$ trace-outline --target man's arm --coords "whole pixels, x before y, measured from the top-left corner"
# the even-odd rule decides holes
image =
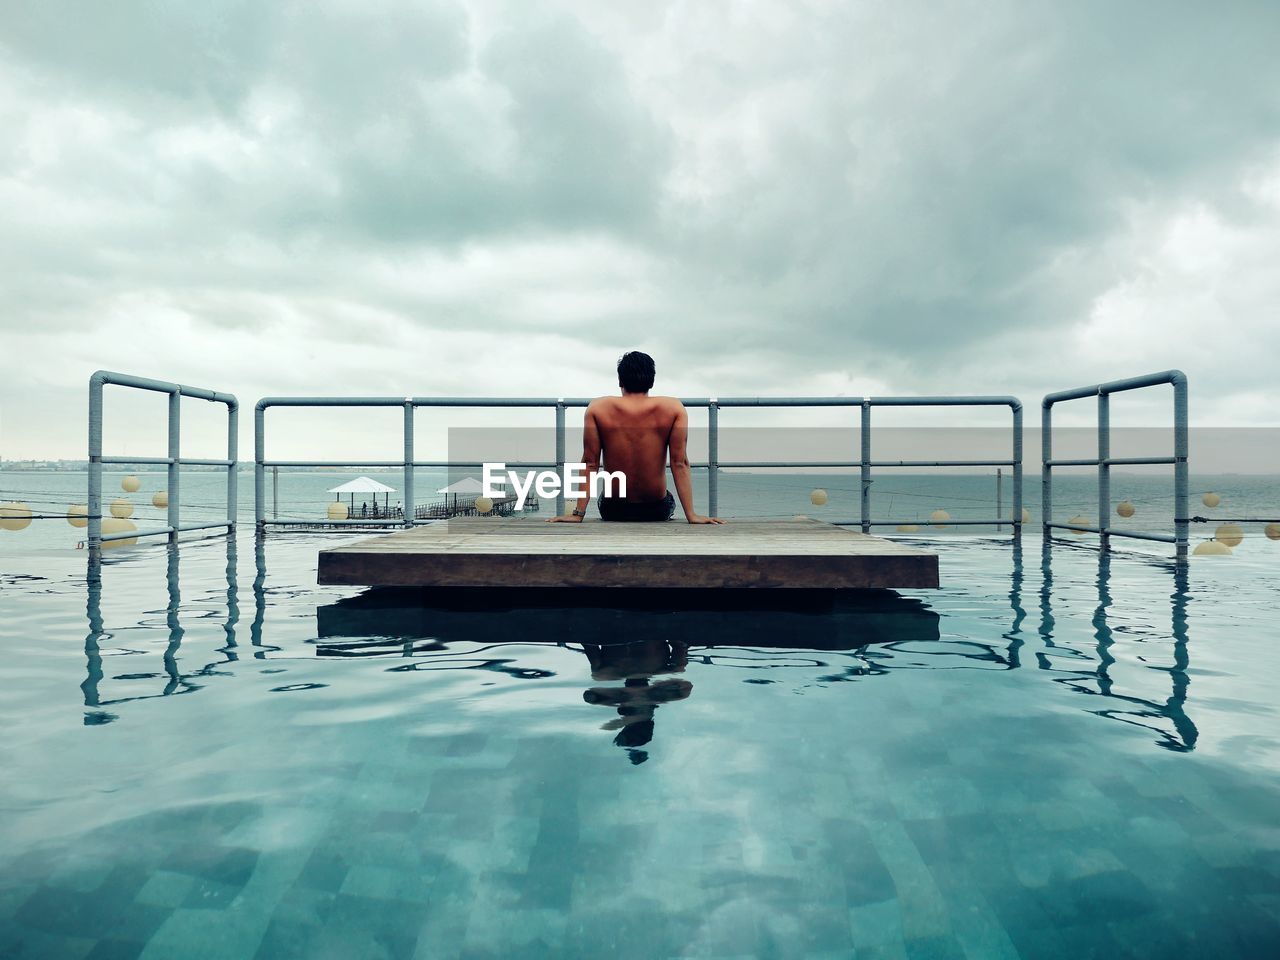
[[[685,514],[687,522],[691,524],[719,524],[725,522],[719,519],[699,515],[694,509],[691,471],[687,454],[688,422],[687,410],[677,400],[678,412],[669,437],[669,456],[670,468],[680,502]]]
[[[577,513],[548,518],[548,522],[581,522],[591,499],[592,481],[591,476],[597,469],[600,463],[601,447],[598,425],[595,418],[595,414],[589,404],[584,415],[582,464],[584,469],[585,481],[584,495],[577,502]]]

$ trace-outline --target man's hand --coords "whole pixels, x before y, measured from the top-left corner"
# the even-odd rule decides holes
[[[686,517],[688,524],[723,524],[726,522],[719,518],[703,516],[704,515],[693,514]]]
[[[581,523],[584,518],[575,514],[560,515],[546,519],[546,522]]]

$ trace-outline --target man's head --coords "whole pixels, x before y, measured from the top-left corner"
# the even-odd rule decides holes
[[[623,355],[619,360],[617,366],[619,385],[623,391],[630,393],[645,393],[652,388],[655,376],[655,365],[653,359],[643,352],[632,351]]]

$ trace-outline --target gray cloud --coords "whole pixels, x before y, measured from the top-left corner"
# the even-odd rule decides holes
[[[1027,397],[1065,385],[1177,364],[1193,374],[1200,416],[1261,423],[1278,400],[1269,371],[1237,359],[1277,348],[1272,263],[1280,253],[1280,12],[1271,4],[798,3],[529,4],[442,0],[420,3],[6,4],[0,16],[0,182],[0,264],[5,340],[36,359],[6,381],[4,456],[79,452],[84,378],[100,365],[257,394],[289,392],[583,393],[610,389],[609,358],[637,343],[657,353],[676,393],[1015,392]],[[1204,322],[1233,350],[1204,350]]]

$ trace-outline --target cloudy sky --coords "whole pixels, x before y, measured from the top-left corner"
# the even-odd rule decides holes
[[[1013,393],[1032,403],[1048,390],[1176,366],[1191,376],[1194,421],[1208,425],[1276,424],[1280,396],[1280,4],[1259,3],[853,2],[842,0],[627,2],[309,2],[95,3],[13,0],[0,5],[0,285],[3,295],[0,457],[83,457],[86,378],[101,367],[234,392],[248,405],[265,394],[582,395],[613,390],[612,362],[629,347],[657,357],[661,390],[683,395]],[[1168,406],[1163,395],[1125,408],[1156,423]],[[357,427],[334,420],[329,440],[354,438]]]

